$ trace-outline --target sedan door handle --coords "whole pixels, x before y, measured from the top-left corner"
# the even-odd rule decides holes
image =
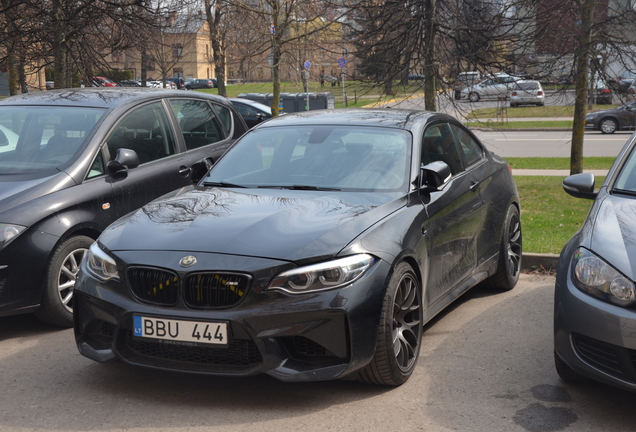
[[[473,191],[477,190],[480,184],[480,182],[477,182],[471,181],[471,185],[469,187],[471,191]]]
[[[185,166],[181,166],[178,171],[180,175],[186,178],[190,176],[192,171],[191,168]]]

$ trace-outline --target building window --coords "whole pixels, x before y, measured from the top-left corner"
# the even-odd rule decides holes
[[[173,45],[173,58],[180,58],[182,55],[182,50],[183,48],[181,44],[177,44]]]

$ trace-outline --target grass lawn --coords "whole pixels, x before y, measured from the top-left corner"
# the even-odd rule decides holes
[[[564,121],[516,121],[498,122],[494,121],[482,122],[466,122],[465,125],[469,127],[485,127],[493,129],[538,129],[561,128],[571,128],[574,122],[566,120]]]
[[[561,169],[570,170],[570,158],[564,157],[554,157],[550,158],[544,157],[507,157],[506,160],[513,169]],[[614,157],[585,157],[583,163],[584,169],[609,169],[613,163],[615,159]]]
[[[523,237],[523,250],[526,252],[559,254],[563,246],[580,227],[587,215],[593,201],[586,199],[576,199],[565,193],[561,185],[563,177],[535,176],[516,176],[515,178],[521,201],[521,217]],[[604,181],[605,177],[597,177],[596,185],[601,185]]]
[[[532,107],[526,107],[506,108],[508,118],[521,118],[544,117],[548,118],[563,117],[572,117],[574,114],[574,106],[548,106],[538,107],[534,106]],[[496,117],[498,109],[496,108],[485,108],[472,111],[468,118],[483,118]],[[618,107],[618,105],[594,105],[592,111],[596,111],[602,109],[606,109]]]

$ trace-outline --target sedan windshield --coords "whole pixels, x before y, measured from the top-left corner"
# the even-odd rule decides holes
[[[620,172],[614,185],[613,191],[621,193],[636,194],[636,151],[632,150],[632,151],[627,161]]]
[[[411,134],[401,130],[375,127],[321,126],[293,126],[260,128],[246,135],[219,161],[203,181],[204,185],[235,187],[283,188],[307,190],[361,190],[390,191],[407,190],[411,149]]]
[[[79,107],[41,106],[2,106],[0,110],[0,174],[8,174],[29,173],[53,171],[76,159],[81,149],[85,146],[87,138],[97,122],[106,111],[101,109]]]

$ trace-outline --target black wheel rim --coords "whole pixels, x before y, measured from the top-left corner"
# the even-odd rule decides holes
[[[421,298],[418,284],[412,274],[407,273],[399,281],[393,304],[393,315],[392,336],[394,353],[397,364],[401,371],[408,371],[413,365],[418,355],[422,329],[421,320]]]
[[[522,241],[521,226],[518,214],[515,213],[512,217],[508,229],[508,235],[507,256],[509,272],[513,278],[517,277],[520,271],[520,265],[522,253]]]

